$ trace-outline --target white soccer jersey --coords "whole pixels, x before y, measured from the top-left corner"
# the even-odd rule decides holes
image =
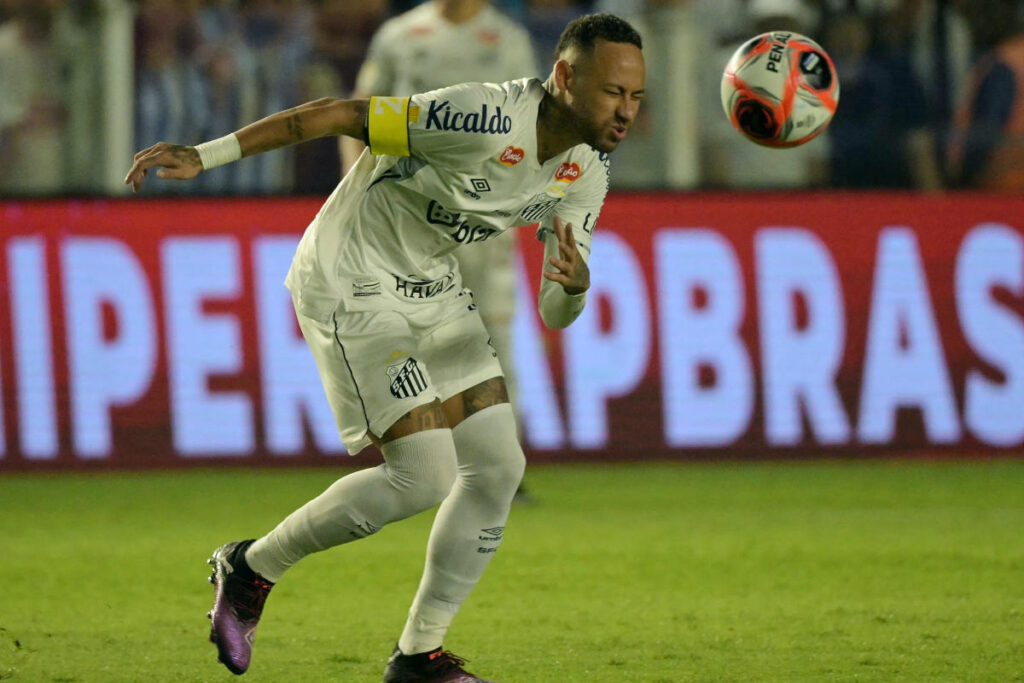
[[[356,90],[360,96],[380,95],[406,96],[465,82],[500,82],[539,74],[529,35],[525,29],[489,3],[484,4],[478,13],[466,22],[454,23],[443,17],[440,2],[432,1],[422,4],[384,23],[374,37],[358,77]],[[456,254],[466,285],[473,290],[475,300],[500,352],[507,346],[507,323],[515,311],[515,235],[508,234],[502,238],[484,241]]]
[[[286,282],[302,315],[327,321],[335,310],[405,310],[459,295],[462,285],[453,251],[461,245],[486,240],[510,228],[539,222],[549,230],[554,214],[571,224],[582,257],[588,260],[592,233],[607,190],[608,175],[607,156],[582,143],[541,164],[537,157],[536,124],[544,87],[538,79],[525,79],[498,84],[463,84],[405,98],[372,98],[368,118],[370,146],[330,196],[302,238]]]
[[[537,71],[530,39],[527,31],[491,5],[486,5],[473,19],[456,25],[442,16],[438,2],[427,2],[384,23],[374,36],[357,80],[356,91],[368,95],[406,96],[460,83],[485,81],[495,82],[535,75]]]

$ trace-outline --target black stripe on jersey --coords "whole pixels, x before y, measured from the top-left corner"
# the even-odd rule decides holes
[[[384,172],[381,176],[376,179],[367,187],[367,191],[375,185],[380,182],[386,180],[401,178],[402,174],[396,170],[394,166],[393,167]]]
[[[589,234],[592,234],[594,227],[590,225],[590,229],[588,231],[588,225],[590,221],[592,214],[588,213],[585,218],[584,223],[582,227],[583,231]]]
[[[372,433],[370,429],[370,424],[366,409],[365,403],[362,398],[355,376],[348,360],[347,355],[338,335],[338,326],[336,318],[336,314],[332,314],[332,318],[334,326],[334,337],[342,353],[343,359],[352,379],[356,392],[361,404],[362,410],[367,427],[367,432]]]

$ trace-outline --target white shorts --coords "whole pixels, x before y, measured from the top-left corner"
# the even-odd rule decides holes
[[[350,454],[355,454],[372,443],[369,434],[382,435],[401,417],[417,406],[428,404],[437,399],[443,401],[483,381],[504,375],[496,354],[470,293],[466,292],[445,302],[423,305],[410,314],[394,311],[336,312],[326,324],[297,313],[300,328],[312,352],[343,443]]]

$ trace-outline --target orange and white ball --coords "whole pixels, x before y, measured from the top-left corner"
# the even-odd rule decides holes
[[[721,96],[724,109],[734,127],[749,139],[761,145],[780,148],[798,146],[821,134],[829,124],[837,108],[840,89],[838,77],[832,60],[822,47],[812,40],[794,32],[774,31],[756,36],[739,47],[728,62],[721,81]]]

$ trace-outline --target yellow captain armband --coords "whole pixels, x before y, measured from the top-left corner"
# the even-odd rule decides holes
[[[410,106],[410,97],[371,97],[367,115],[368,141],[372,153],[380,155],[410,156],[408,124],[416,120],[419,107]]]

